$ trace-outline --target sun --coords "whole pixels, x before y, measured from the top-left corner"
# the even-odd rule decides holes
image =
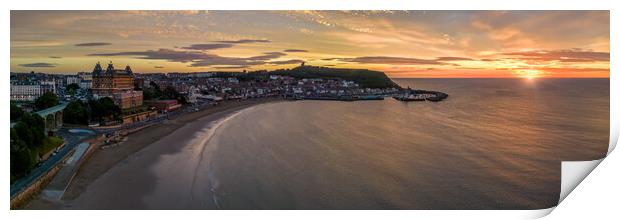
[[[513,72],[519,76],[519,77],[524,78],[529,80],[533,80],[534,79],[542,76],[542,72],[540,70],[532,69],[518,69],[520,70],[516,70]]]

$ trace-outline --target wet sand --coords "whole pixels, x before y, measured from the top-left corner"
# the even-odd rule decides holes
[[[50,201],[39,198],[32,201],[25,209],[133,209],[156,208],[168,209],[181,208],[192,208],[194,203],[199,206],[193,208],[206,208],[203,203],[192,201],[166,203],[166,207],[146,206],[140,195],[147,195],[154,192],[154,183],[158,179],[147,169],[167,155],[187,151],[185,155],[192,158],[184,158],[189,160],[202,158],[194,151],[202,149],[183,149],[189,141],[195,139],[194,133],[204,128],[211,128],[215,123],[232,114],[246,108],[264,103],[282,101],[282,99],[276,98],[272,99],[264,99],[223,102],[219,105],[201,111],[185,114],[164,122],[144,129],[129,135],[126,141],[116,146],[104,149],[97,149],[93,154],[82,166],[64,195],[61,201]],[[188,167],[178,167],[180,176],[170,178],[195,178]],[[96,185],[105,184],[108,191],[97,190]],[[130,162],[140,163],[140,166],[122,166]],[[109,177],[108,172],[114,169],[114,177]],[[87,190],[89,194],[87,199],[82,196]],[[188,175],[180,175],[184,172]]]

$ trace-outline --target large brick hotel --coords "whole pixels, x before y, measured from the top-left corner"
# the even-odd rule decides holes
[[[92,93],[95,98],[109,97],[113,99],[115,103],[122,109],[128,109],[142,106],[143,102],[143,91],[134,91],[134,74],[129,66],[126,66],[125,69],[115,69],[111,61],[104,72],[99,62],[96,64],[92,73]]]

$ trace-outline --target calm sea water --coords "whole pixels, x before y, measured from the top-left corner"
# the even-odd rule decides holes
[[[394,100],[348,102],[326,101],[299,101],[264,104],[240,111],[214,123],[206,118],[189,123],[133,155],[98,178],[75,200],[68,203],[65,208],[88,209],[540,209],[557,205],[560,191],[560,160],[590,160],[602,158],[607,152],[609,129],[609,79],[538,79],[529,81],[518,79],[405,79],[396,81],[401,85],[447,92],[451,97],[441,102],[401,102]]]
[[[440,103],[422,102],[403,103],[395,100],[348,102],[303,101],[267,104],[239,113],[221,126],[205,146],[213,151],[207,155],[209,163],[204,166],[210,191],[211,207],[226,209],[534,209],[551,207],[557,204],[560,191],[560,160],[590,160],[602,158],[607,153],[609,129],[609,79],[400,79],[396,82],[405,87],[437,90],[449,93],[451,97]]]

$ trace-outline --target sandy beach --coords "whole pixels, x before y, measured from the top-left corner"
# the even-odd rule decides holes
[[[78,208],[70,204],[74,200],[80,197],[94,181],[116,166],[122,166],[122,162],[143,149],[151,148],[157,148],[157,144],[162,150],[153,150],[148,152],[148,156],[156,158],[162,154],[166,154],[168,150],[172,150],[173,143],[181,143],[192,138],[189,131],[197,128],[186,128],[189,132],[177,131],[181,128],[193,122],[200,121],[201,125],[212,123],[226,116],[243,109],[263,103],[283,101],[282,99],[276,98],[262,99],[223,102],[218,105],[197,112],[187,113],[128,135],[127,140],[116,146],[97,150],[93,154],[81,167],[65,193],[61,201],[50,201],[40,198],[38,198],[30,202],[26,209],[53,209]],[[133,180],[137,181],[144,171],[136,170],[135,173],[129,173],[126,175],[131,175]],[[138,208],[139,202],[133,201],[137,204],[131,204],[132,199],[127,199],[128,203],[126,207]],[[162,139],[173,134],[177,134],[173,137],[168,137],[162,144]],[[117,207],[106,207],[109,208],[119,208]],[[95,203],[98,201],[91,201]]]

